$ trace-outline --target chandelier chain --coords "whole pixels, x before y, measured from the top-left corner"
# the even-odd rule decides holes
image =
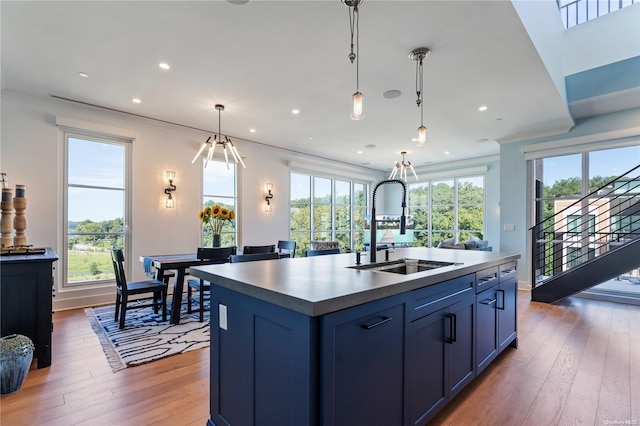
[[[349,11],[350,33],[351,37],[350,42],[350,48],[351,48],[349,56],[351,63],[356,62],[356,81],[357,91],[359,91],[359,16],[358,3],[356,2],[353,7],[349,7]],[[355,37],[355,54],[354,51],[354,35]]]

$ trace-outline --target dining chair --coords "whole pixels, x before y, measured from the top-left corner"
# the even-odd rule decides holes
[[[256,261],[274,259],[280,259],[278,252],[271,252],[269,253],[260,253],[250,254],[234,255],[230,256],[230,263],[234,263]]]
[[[307,257],[326,255],[336,254],[340,254],[340,249],[338,248],[333,248],[329,249],[324,249],[310,250],[306,250],[306,253],[305,253]]]
[[[252,246],[250,246],[244,245],[243,250],[243,254],[249,254],[266,253],[275,252],[275,245]]]
[[[277,245],[278,251],[280,258],[291,257],[289,258],[294,258],[295,256],[296,246],[296,242],[295,241],[291,241],[279,240]],[[283,250],[287,250],[284,253]]]
[[[205,301],[210,299],[205,296],[205,292],[210,292],[210,282],[200,279],[191,278],[187,280],[187,312],[191,313],[195,311],[191,308],[194,302],[198,305],[199,319],[199,323],[204,321],[204,310]],[[228,263],[230,256],[236,254],[237,246],[232,247],[214,248],[198,248],[196,255],[197,259],[202,260],[213,261],[217,264]],[[192,294],[195,290],[196,295]],[[209,264],[212,262],[206,262]]]
[[[127,310],[153,306],[156,315],[160,306],[162,309],[162,322],[167,320],[166,300],[168,287],[166,283],[155,279],[135,282],[127,282],[125,273],[124,262],[124,255],[122,249],[113,248],[111,251],[111,256],[116,279],[117,290],[115,310],[115,321],[119,323],[119,328],[123,330],[125,322]],[[130,301],[130,296],[145,294],[150,293],[153,295]],[[150,300],[151,298],[152,302],[144,304],[138,303],[142,300]],[[127,306],[131,302],[136,302],[135,306]]]

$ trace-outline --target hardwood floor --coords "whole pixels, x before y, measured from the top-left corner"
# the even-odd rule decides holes
[[[519,349],[509,348],[434,419],[431,424],[460,425],[576,425],[624,424],[640,425],[640,307],[576,298],[571,298],[559,306],[530,302],[530,292],[520,291],[518,304]],[[0,425],[11,425],[184,425],[205,426],[209,409],[209,354],[205,348],[144,365],[112,373],[95,335],[90,327],[83,310],[58,312],[54,315],[53,364],[48,368],[30,371],[21,391],[0,397]]]

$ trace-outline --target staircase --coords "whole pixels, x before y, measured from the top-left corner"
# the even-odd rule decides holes
[[[558,210],[555,214],[543,220],[531,228],[532,236],[532,301],[554,303],[574,294],[626,273],[640,266],[640,164],[624,174],[606,183],[580,199],[570,204],[560,199],[555,201],[554,211]]]

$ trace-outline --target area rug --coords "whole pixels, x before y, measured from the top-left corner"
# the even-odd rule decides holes
[[[171,325],[168,320],[163,323],[161,314],[154,314],[152,307],[127,310],[125,328],[120,331],[118,323],[114,321],[115,305],[84,309],[94,331],[97,335],[110,365],[114,372],[127,368],[147,363],[175,355],[202,348],[208,347],[210,343],[209,312],[205,312],[204,322],[198,322],[198,313],[187,314],[183,312],[179,325]]]

